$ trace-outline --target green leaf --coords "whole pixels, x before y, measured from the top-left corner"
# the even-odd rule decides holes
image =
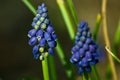
[[[117,27],[115,35],[114,40],[114,45],[113,50],[116,55],[118,53],[117,50],[120,43],[120,21],[119,19],[118,28]]]
[[[34,6],[33,8],[33,6],[30,1],[31,0],[22,0],[22,1],[30,10],[34,15],[36,14],[36,10]]]
[[[101,19],[101,14],[98,14],[97,16],[96,23],[93,34],[93,38],[96,42],[97,38],[97,37],[100,25]]]
[[[79,23],[77,16],[73,3],[73,1],[71,0],[67,0],[68,6],[73,17],[74,21],[76,25],[77,28],[78,25],[78,21]]]
[[[65,4],[64,0],[57,0],[57,3],[60,9],[62,15],[67,28],[70,38],[73,40],[75,35],[74,31],[73,24],[69,15],[69,13],[65,5]]]

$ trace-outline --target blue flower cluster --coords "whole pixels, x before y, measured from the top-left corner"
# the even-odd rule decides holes
[[[28,42],[30,46],[34,46],[32,52],[34,56],[35,60],[36,59],[40,58],[40,60],[43,60],[45,56],[48,56],[48,54],[53,55],[54,55],[54,49],[56,46],[57,45],[56,40],[56,35],[53,27],[50,21],[49,20],[48,13],[46,12],[48,12],[46,7],[44,3],[43,3],[39,6],[38,7],[37,13],[33,20],[32,25],[33,29],[31,29],[28,33],[28,37],[30,38],[29,42]]]
[[[85,71],[87,72],[91,72],[91,65],[95,65],[98,61],[98,56],[99,58],[97,51],[97,46],[94,41],[91,37],[92,37],[90,32],[89,29],[88,24],[85,22],[83,21],[82,20],[78,26],[78,30],[77,33],[75,37],[75,44],[72,49],[71,51],[73,55],[72,56],[70,59],[70,62],[79,67],[78,73],[81,74]]]

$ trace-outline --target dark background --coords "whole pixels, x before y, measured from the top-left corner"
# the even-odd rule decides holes
[[[27,33],[32,27],[31,28],[31,23],[34,16],[28,8],[23,4],[21,0],[0,0],[0,80],[16,80],[22,77],[37,77],[43,80],[42,74],[41,63],[40,61],[37,61],[33,59],[33,56],[31,51],[32,49],[33,48],[28,45],[28,40]],[[48,8],[49,14],[49,16],[54,26],[58,37],[64,50],[66,55],[70,56],[70,50],[73,44],[72,43],[70,39],[66,29],[65,24],[59,10],[56,0],[32,0],[32,1],[36,7],[43,2],[45,2]],[[97,14],[99,13],[101,9],[101,5],[100,0],[73,0],[77,14],[79,21],[82,20],[84,20],[88,22],[90,26],[92,33],[94,28]],[[111,44],[113,45],[114,36],[118,23],[118,22],[120,15],[120,1],[118,0],[108,0],[107,9],[108,31],[110,32],[108,32]],[[61,64],[57,55],[55,55],[55,62],[57,69],[58,76],[58,80],[67,80],[66,75],[64,71],[64,67]],[[104,59],[104,60],[97,64],[97,67],[101,76],[102,80],[104,79],[106,70],[106,62],[108,61],[106,55]],[[98,43],[101,44],[100,46],[104,47],[103,34],[102,30],[102,26],[100,27],[98,38]],[[116,68],[118,76],[120,76],[120,64],[116,63]]]

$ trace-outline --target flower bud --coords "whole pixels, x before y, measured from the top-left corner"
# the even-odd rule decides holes
[[[37,43],[37,38],[36,37],[32,37],[29,41],[29,45],[33,46],[34,45]]]
[[[35,29],[31,29],[28,33],[28,37],[30,38],[34,36],[36,34],[36,30]]]
[[[38,53],[39,49],[39,47],[38,46],[34,46],[32,51],[34,55],[35,54]]]

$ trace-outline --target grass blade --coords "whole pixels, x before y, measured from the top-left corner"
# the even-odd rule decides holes
[[[77,27],[78,25],[78,21],[79,23],[77,16],[74,6],[72,0],[67,0],[68,6],[70,9],[72,15],[75,23],[76,25]]]
[[[116,31],[114,39],[114,44],[113,51],[116,55],[118,53],[117,50],[120,43],[120,21],[119,19],[118,27]]]
[[[64,0],[57,0],[57,3],[60,9],[62,15],[67,28],[69,35],[71,39],[74,39],[75,34],[74,31],[73,25],[71,19],[69,15],[69,13],[65,5]]]
[[[29,9],[34,15],[36,14],[36,10],[30,2],[29,0],[22,0],[22,1]]]
[[[67,58],[64,53],[59,42],[57,42],[57,45],[56,50],[60,59],[62,64],[65,68],[66,70],[65,71],[67,75],[70,80],[74,80],[73,70],[71,65],[67,63],[70,63],[66,61],[68,60],[66,60]]]
[[[97,41],[97,37],[100,25],[101,19],[101,14],[98,14],[97,16],[95,28],[93,34],[93,38],[96,42]]]

